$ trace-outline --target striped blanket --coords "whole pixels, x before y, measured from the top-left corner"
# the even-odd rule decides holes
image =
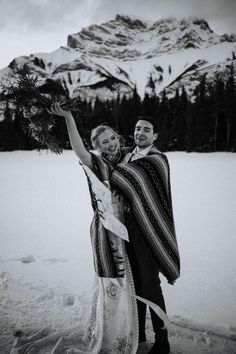
[[[115,168],[110,177],[111,184],[121,192],[128,201],[132,209],[134,215],[143,233],[150,250],[159,266],[162,273],[167,279],[169,283],[173,284],[180,274],[180,263],[173,216],[171,195],[169,166],[167,158],[163,153],[156,153],[155,154],[141,158],[132,162],[118,164]]]
[[[99,277],[114,278],[120,278],[125,276],[125,264],[123,252],[123,240],[117,236],[106,227],[104,227],[104,218],[100,211],[101,209],[100,203],[103,200],[97,199],[99,184],[94,182],[87,170],[84,168],[88,183],[94,215],[90,227],[90,234],[93,254],[94,268]],[[109,189],[109,184],[110,164],[104,159],[91,153],[93,164],[93,172],[97,178],[104,186],[102,186]],[[116,209],[116,215],[114,215],[118,220],[122,221],[122,216],[120,213],[119,209]]]

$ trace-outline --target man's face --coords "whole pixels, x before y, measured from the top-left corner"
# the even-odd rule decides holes
[[[157,138],[158,133],[154,133],[153,129],[153,125],[149,122],[144,120],[139,120],[136,125],[135,128],[134,135],[134,139],[136,144],[139,148],[144,149],[153,144],[153,143]]]

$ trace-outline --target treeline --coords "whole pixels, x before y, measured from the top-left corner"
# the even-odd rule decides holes
[[[220,75],[216,78],[214,86],[207,84],[204,75],[195,91],[196,99],[193,103],[187,95],[184,87],[177,89],[173,98],[168,99],[165,92],[159,97],[154,94],[154,84],[150,75],[146,94],[144,98],[140,98],[135,87],[132,97],[118,96],[116,100],[104,102],[97,98],[94,103],[83,101],[79,113],[73,113],[77,126],[86,145],[90,148],[90,132],[96,125],[104,123],[113,127],[124,137],[126,145],[132,145],[134,124],[138,115],[149,115],[155,118],[158,125],[159,135],[157,145],[161,151],[192,151],[203,152],[226,151],[236,152],[236,95],[233,63],[229,68],[229,74],[227,80],[221,79]],[[20,110],[15,113],[14,117],[7,103],[4,118],[0,123],[0,150],[5,151],[38,149],[43,147],[30,137],[27,120],[22,115]],[[56,134],[64,149],[70,149],[69,140],[64,120],[60,118],[57,125]]]

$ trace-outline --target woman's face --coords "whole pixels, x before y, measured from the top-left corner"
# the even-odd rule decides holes
[[[108,129],[98,135],[97,140],[98,150],[103,153],[105,153],[111,155],[116,155],[118,152],[120,148],[120,146],[119,137],[112,131]]]

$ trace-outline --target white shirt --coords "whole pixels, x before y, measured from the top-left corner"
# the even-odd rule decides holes
[[[144,149],[140,149],[137,145],[136,148],[131,152],[126,154],[125,159],[124,157],[124,162],[134,161],[147,155],[151,149],[153,145],[151,145]]]

